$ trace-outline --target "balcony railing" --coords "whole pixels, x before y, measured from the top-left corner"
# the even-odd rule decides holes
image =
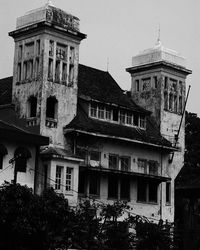
[[[27,126],[33,126],[37,125],[37,118],[35,117],[29,117],[31,118],[27,118]]]

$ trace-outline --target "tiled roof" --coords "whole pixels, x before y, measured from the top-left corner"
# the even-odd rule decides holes
[[[101,102],[118,105],[138,112],[144,113],[148,113],[150,112],[137,105],[132,101],[130,97],[127,96],[108,72],[89,67],[81,64],[79,64],[78,83],[78,91],[79,97],[84,97],[93,99]],[[11,103],[12,99],[12,77],[0,79],[0,105],[5,104]]]
[[[109,73],[109,72],[104,71],[96,69],[80,64],[79,64],[78,87],[79,98],[80,97],[90,97],[90,98],[101,102],[118,105],[121,106],[140,112],[145,113],[149,113],[149,112],[135,104],[127,95],[123,93],[123,91]]]
[[[142,143],[147,144],[153,144],[158,146],[162,146],[172,148],[172,147],[171,143],[161,136],[158,129],[155,126],[153,121],[151,117],[147,117],[147,126],[146,130],[135,127],[130,127],[118,124],[102,121],[88,117],[88,116],[82,108],[80,104],[79,106],[78,104],[77,115],[65,128],[65,132],[67,133],[69,131],[74,130],[83,131],[91,133],[95,133],[100,135],[104,135],[116,137],[123,139],[133,140],[133,141]]]
[[[0,79],[0,105],[4,104],[8,104],[11,103],[12,99],[12,81],[13,77],[6,77],[8,78],[4,78]]]

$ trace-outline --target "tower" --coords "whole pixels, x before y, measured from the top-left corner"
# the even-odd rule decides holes
[[[77,83],[79,56],[79,46],[82,39],[87,36],[79,31],[79,20],[78,18],[51,5],[50,0],[46,5],[41,8],[30,11],[23,16],[17,19],[16,29],[8,34],[15,39],[15,48],[13,74],[13,80],[12,101],[15,105],[16,111],[21,118],[25,118],[27,122],[27,126],[37,129],[39,133],[49,137],[52,144],[63,147],[65,143],[62,131],[64,126],[70,122],[76,114],[77,102]]]
[[[162,136],[169,140],[175,148],[175,151],[169,154],[169,158],[165,160],[166,164],[165,168],[166,170],[166,174],[171,178],[171,182],[162,185],[161,189],[162,195],[162,205],[167,199],[168,193],[171,192],[171,206],[160,207],[166,217],[171,215],[169,214],[174,214],[174,181],[177,175],[184,164],[185,138],[185,127],[184,110],[186,87],[186,79],[187,75],[192,73],[191,70],[187,69],[185,65],[185,59],[175,51],[163,47],[159,39],[155,47],[144,51],[132,58],[132,67],[125,69],[131,74],[131,95],[133,100],[139,105],[152,112],[152,114],[155,123],[159,129]]]

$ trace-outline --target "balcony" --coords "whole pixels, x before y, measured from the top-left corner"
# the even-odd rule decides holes
[[[28,117],[26,121],[27,125],[28,126],[33,126],[37,125],[37,118],[35,117],[30,117],[29,119]]]
[[[50,118],[46,118],[46,122],[45,123],[46,127],[53,128],[57,128],[57,119]]]

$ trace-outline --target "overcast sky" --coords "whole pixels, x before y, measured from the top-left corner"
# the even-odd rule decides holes
[[[187,67],[193,71],[192,75],[187,78],[187,87],[190,83],[191,87],[187,108],[191,112],[197,113],[200,117],[200,15],[200,0],[70,0],[52,0],[54,5],[80,18],[80,27],[82,32],[87,34],[87,39],[82,41],[80,49],[80,63],[103,70],[107,70],[107,62],[109,57],[109,71],[118,83],[124,89],[130,89],[130,76],[124,69],[131,66],[131,57],[143,50],[154,46],[158,36],[158,28],[160,22],[161,32],[161,43],[166,47],[180,52],[187,60]],[[12,38],[8,36],[8,32],[15,29],[16,18],[23,15],[28,11],[43,6],[47,0],[0,0],[0,78],[6,77],[12,75],[13,64],[14,44]]]

